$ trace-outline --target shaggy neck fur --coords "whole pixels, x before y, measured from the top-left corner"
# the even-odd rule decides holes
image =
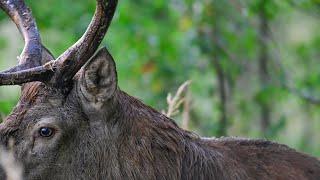
[[[79,154],[72,160],[82,159],[77,168],[72,168],[63,175],[65,177],[71,175],[70,171],[77,169],[77,171],[73,173],[74,177],[78,177],[80,172],[87,178],[102,179],[206,179],[230,179],[230,177],[245,177],[241,171],[229,175],[227,167],[235,167],[224,162],[224,154],[220,152],[219,147],[214,150],[214,147],[203,141],[196,135],[181,129],[172,120],[136,99],[119,90],[106,106],[108,114],[104,114],[99,118],[106,118],[102,121],[93,119],[89,115],[91,131],[87,131],[86,138],[76,140],[74,146],[79,146],[85,154]],[[109,110],[112,106],[116,111]],[[85,143],[84,139],[89,139]],[[98,113],[91,113],[93,115]]]
[[[106,143],[97,142],[96,150],[98,154],[93,155],[94,162],[83,162],[87,166],[82,166],[84,174],[88,175],[93,167],[99,169],[99,171],[91,171],[97,173],[90,176],[99,179],[208,179],[212,180],[235,179],[316,179],[320,174],[320,163],[316,159],[297,152],[291,149],[286,146],[262,140],[252,140],[232,138],[212,139],[203,139],[178,127],[172,120],[163,115],[134,98],[119,90],[115,95],[112,107],[116,107],[117,111],[112,111],[112,116],[105,116],[106,127],[105,137],[92,137],[96,140],[106,141]],[[287,173],[282,173],[284,168]],[[95,156],[102,159],[94,159]]]

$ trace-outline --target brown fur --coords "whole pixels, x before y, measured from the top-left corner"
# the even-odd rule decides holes
[[[315,180],[320,179],[320,162],[315,158],[296,151],[286,146],[264,140],[254,140],[235,138],[202,138],[192,133],[179,128],[174,121],[133,97],[128,95],[117,87],[116,77],[108,78],[108,74],[116,75],[115,65],[111,57],[104,52],[97,54],[80,74],[69,87],[70,91],[62,91],[48,87],[40,83],[29,83],[23,87],[22,96],[15,110],[0,127],[0,140],[6,145],[9,138],[14,138],[15,144],[13,148],[17,159],[24,165],[24,173],[25,179],[143,179],[178,179],[221,180],[226,179],[243,180],[266,179]],[[38,128],[44,126],[54,127],[56,131],[53,137],[47,138],[39,137]],[[90,92],[84,89],[89,86],[97,90]],[[0,175],[1,180],[5,176],[3,171]],[[86,76],[87,68],[92,74]]]

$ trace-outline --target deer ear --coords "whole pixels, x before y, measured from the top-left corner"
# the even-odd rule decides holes
[[[84,96],[85,100],[96,105],[103,105],[105,101],[109,100],[115,92],[117,88],[117,75],[115,63],[112,57],[105,47],[97,52],[84,67],[80,73],[81,76],[79,80],[78,87],[81,92],[80,93]]]

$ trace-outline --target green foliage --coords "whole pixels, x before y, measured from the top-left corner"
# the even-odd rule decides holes
[[[228,135],[270,138],[315,155],[320,155],[320,144],[315,142],[320,138],[319,104],[312,105],[300,94],[315,98],[320,97],[320,81],[319,60],[320,36],[318,32],[320,25],[318,21],[320,0],[222,0],[218,1],[206,0],[175,0],[169,1],[151,0],[121,0],[114,20],[105,39],[102,44],[110,50],[116,61],[121,89],[141,99],[146,103],[160,110],[166,109],[166,97],[168,92],[173,92],[183,82],[190,79],[192,83],[190,88],[192,100],[190,115],[191,119],[190,128],[203,136],[215,136],[221,126],[220,118],[222,114],[219,109],[221,103],[216,62],[220,65],[225,78]],[[27,0],[37,21],[45,45],[57,56],[73,43],[80,38],[89,23],[95,8],[95,1],[51,0]],[[6,67],[10,66],[15,60],[16,53],[22,48],[21,38],[12,37],[3,32],[0,36],[1,61],[0,65],[9,62]],[[262,11],[266,15],[265,19],[270,29],[269,37],[265,40],[268,57],[268,83],[262,84],[260,76],[259,61],[261,54],[261,31],[260,27]],[[0,112],[7,115],[17,100],[18,95],[15,91],[1,90],[0,95]],[[261,105],[269,107],[271,122],[265,133],[260,131]],[[1,25],[0,32],[7,27],[7,19],[4,13],[0,13]],[[287,86],[291,87],[300,93],[293,93]],[[177,122],[182,122],[180,115]],[[12,47],[17,44],[21,44],[19,47]],[[6,57],[5,52],[11,56]]]
[[[279,133],[284,130],[287,123],[287,121],[286,117],[282,116],[278,121],[271,125],[272,126],[268,129],[266,137],[267,136],[269,138],[275,138],[280,135],[279,134]]]
[[[6,47],[7,46],[7,42],[5,38],[0,38],[0,49],[2,49]]]
[[[10,112],[11,110],[14,105],[15,105],[14,102],[6,101],[0,101],[1,112],[5,114],[11,113]]]

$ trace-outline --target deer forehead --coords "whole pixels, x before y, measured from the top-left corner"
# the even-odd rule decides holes
[[[34,83],[29,83],[23,86],[22,95],[21,93],[20,103],[23,104],[28,104],[29,106],[30,107],[41,104],[41,106],[56,107],[61,107],[66,100],[67,95],[62,93],[60,90],[45,86],[43,83],[36,82]]]

